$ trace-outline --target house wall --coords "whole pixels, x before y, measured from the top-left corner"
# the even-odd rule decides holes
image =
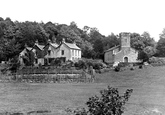
[[[104,61],[107,63],[113,63],[114,62],[114,58],[113,51],[112,49],[111,51],[105,52],[104,57]]]
[[[75,49],[70,49],[71,53],[71,59],[69,60],[75,61],[73,60],[77,60],[81,58],[81,50]]]
[[[19,55],[19,61],[21,65],[25,65],[23,61],[23,60],[22,56],[26,55],[24,54],[27,53],[26,49],[24,49]]]
[[[117,54],[120,50],[120,48],[117,48],[113,50],[113,54]]]
[[[123,48],[122,49],[122,50],[115,55],[114,63],[115,62],[124,62],[124,57],[128,57],[128,62],[137,62],[138,52],[131,48],[127,47]]]
[[[37,46],[32,47],[35,49],[31,50],[34,52],[36,57],[41,58],[43,58],[44,53],[43,50],[39,49]]]
[[[42,58],[40,59],[38,59],[38,64],[44,65],[44,59]]]
[[[37,59],[37,63],[35,62],[36,60],[34,62],[34,66],[38,66],[39,64],[44,65],[44,58],[39,58],[41,59]]]
[[[57,56],[57,49],[56,49],[50,45],[47,45],[45,48],[46,53],[45,58],[56,58]],[[49,56],[48,51],[50,51],[50,55]]]
[[[59,48],[57,52],[57,57],[66,57],[66,60],[71,60],[71,52],[70,48],[63,44],[59,47]],[[64,55],[62,55],[62,50],[64,50]]]

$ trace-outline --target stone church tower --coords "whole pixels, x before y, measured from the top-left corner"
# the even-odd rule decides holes
[[[125,47],[129,48],[130,46],[130,34],[128,33],[122,33],[121,36],[121,48],[127,48]]]
[[[125,62],[134,63],[139,61],[137,59],[138,55],[138,51],[137,51],[133,48],[131,48],[130,41],[130,33],[128,33],[124,32],[126,33],[121,33],[120,35],[121,41],[119,46],[116,46],[111,48],[106,51],[105,52],[104,57],[104,61],[107,63],[113,63],[114,65],[119,63],[121,62]]]

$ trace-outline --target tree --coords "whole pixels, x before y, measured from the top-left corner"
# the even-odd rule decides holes
[[[100,33],[99,32],[97,28],[91,28],[90,31],[89,35],[90,37],[91,38],[89,42],[92,44],[93,44],[94,56],[94,58],[103,58],[103,51],[104,53],[103,44],[102,40],[106,37],[104,36]]]
[[[0,21],[4,21],[5,20],[1,17],[0,16]]]
[[[154,40],[151,36],[150,38],[150,34],[147,32],[145,32],[141,35],[137,33],[131,33],[130,37],[131,39],[131,47],[135,48],[137,50],[143,50],[145,47],[150,46],[155,47],[156,42]]]
[[[44,24],[44,28],[47,34],[48,32],[49,35],[49,39],[52,41],[57,42],[55,38],[53,38],[59,34],[59,32],[56,26],[56,25],[51,22],[47,22],[49,23]]]
[[[159,37],[160,37],[160,38],[157,44],[156,49],[158,50],[157,55],[157,56],[164,57],[165,55],[165,27],[162,32]]]
[[[143,61],[144,62],[148,62],[149,61],[149,57],[150,59],[155,53],[156,55],[157,50],[156,52],[156,48],[149,46],[146,47],[142,50],[140,50],[138,55],[138,59]]]
[[[104,57],[102,57],[103,55],[103,44],[101,39],[97,39],[97,41],[96,39],[93,46],[95,53],[95,57],[93,58],[99,58],[99,59]]]
[[[148,32],[143,32],[143,34],[141,35],[143,39],[143,44],[144,42],[145,46],[150,46],[154,47],[156,42],[155,42],[154,38],[152,38]]]
[[[110,33],[112,34],[107,36],[108,37],[103,38],[102,43],[103,41],[103,48],[104,50],[108,50],[108,49],[113,47],[119,45],[119,40],[116,34],[115,36],[114,33]]]
[[[147,62],[149,59],[148,55],[142,50],[140,50],[138,54],[138,60],[141,60],[143,62]]]
[[[30,51],[29,51],[25,54],[26,55],[22,57],[24,62],[26,66],[33,66],[34,64],[35,59],[35,55],[34,52]]]

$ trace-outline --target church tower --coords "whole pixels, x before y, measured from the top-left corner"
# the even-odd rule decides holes
[[[130,34],[128,33],[121,33],[121,48],[128,47],[130,47]]]

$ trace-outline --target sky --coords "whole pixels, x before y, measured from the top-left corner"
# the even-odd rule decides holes
[[[76,22],[78,27],[82,29],[84,26],[95,27],[99,30],[100,33],[106,36],[111,34],[111,32],[118,34],[121,32],[135,32],[141,34],[145,31],[150,33],[151,37],[153,37],[157,41],[159,40],[159,36],[162,32],[165,27],[165,0],[1,0],[0,3],[1,4],[0,9],[0,17],[4,18],[10,17],[12,21],[16,21],[16,20],[21,22],[28,21],[46,22],[50,21],[54,23],[65,24],[69,25],[72,21]]]

